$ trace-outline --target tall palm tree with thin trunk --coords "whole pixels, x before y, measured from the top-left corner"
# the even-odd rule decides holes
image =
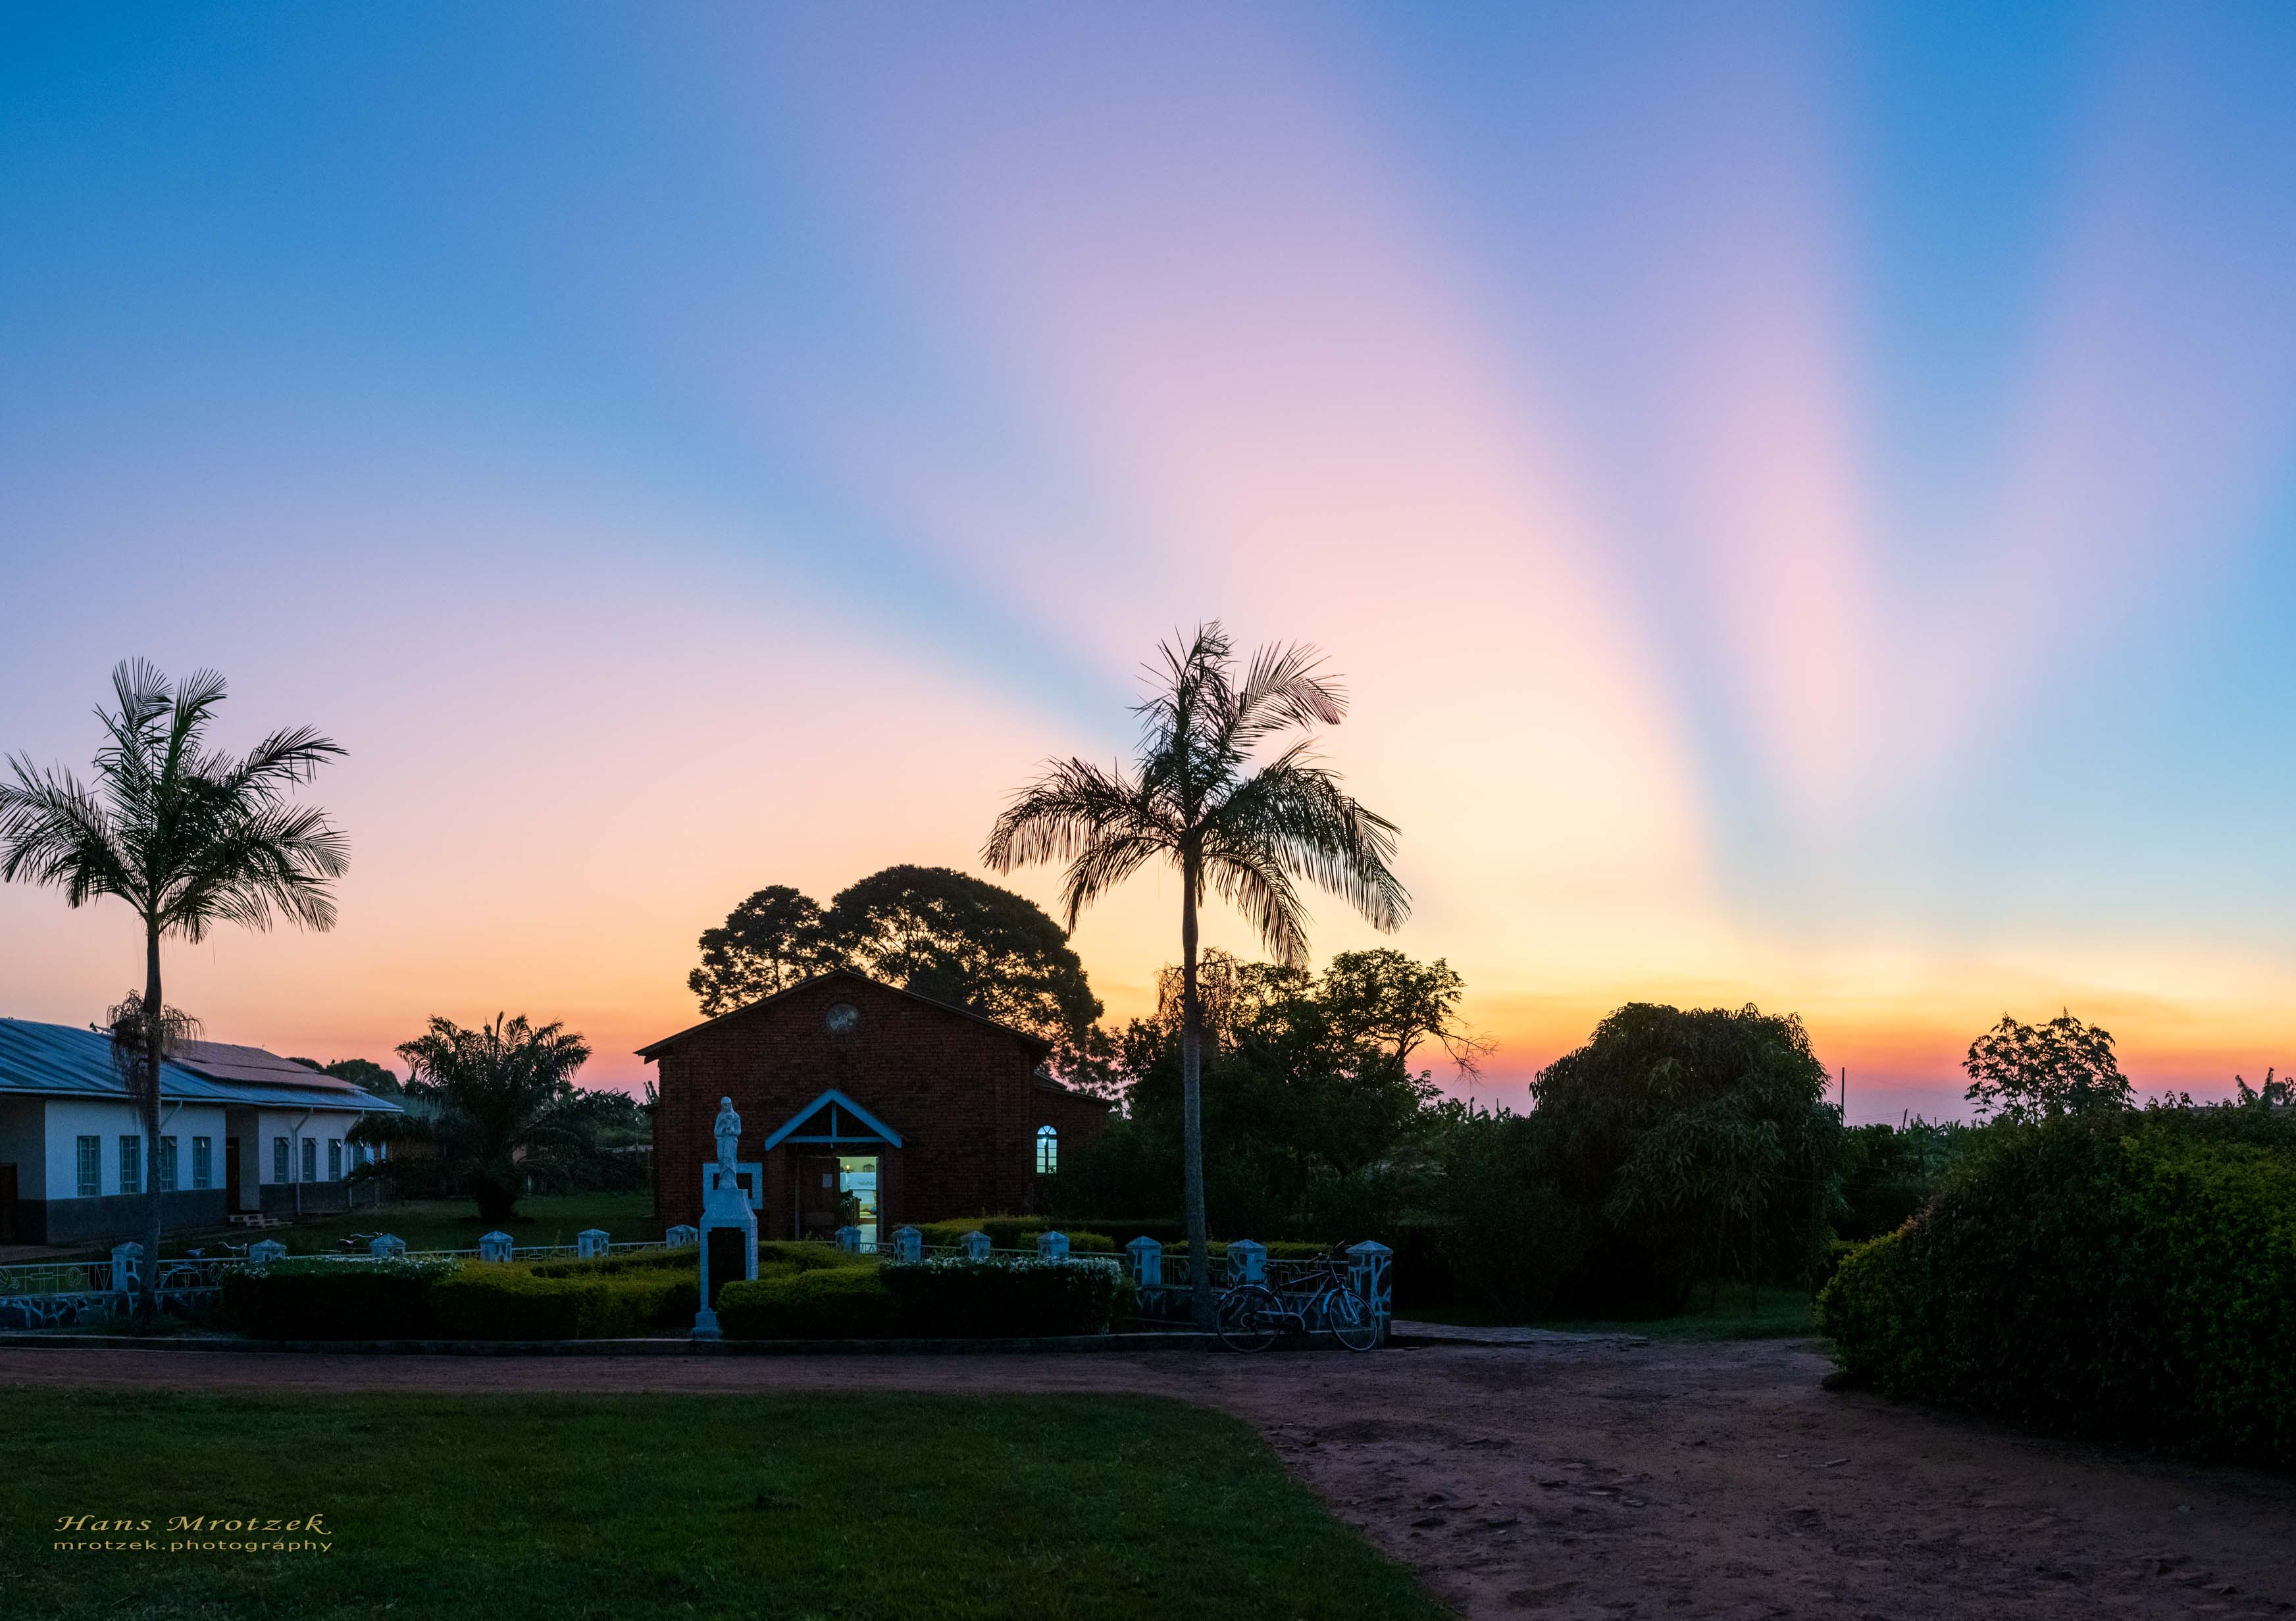
[[[124,662],[112,672],[116,709],[97,708],[105,735],[88,784],[61,769],[38,771],[20,754],[8,759],[12,781],[0,781],[0,879],[58,886],[74,908],[107,896],[126,902],[142,919],[145,944],[140,1050],[126,1068],[143,1127],[146,1255],[137,1313],[148,1321],[152,1312],[163,1210],[156,1182],[161,1068],[170,1033],[162,992],[161,941],[168,936],[196,943],[220,923],[266,929],[278,916],[315,931],[332,927],[336,915],[330,885],[348,868],[347,843],[322,810],[291,803],[291,792],[344,749],[307,727],[275,731],[237,759],[210,745],[207,733],[227,689],[220,674],[201,670],[177,687],[148,662]]]
[[[1308,961],[1307,910],[1296,885],[1303,878],[1344,898],[1381,930],[1393,931],[1408,916],[1409,896],[1391,868],[1398,828],[1341,790],[1338,775],[1314,760],[1311,737],[1299,736],[1261,762],[1254,757],[1286,735],[1342,720],[1346,696],[1314,648],[1300,644],[1263,646],[1241,671],[1227,634],[1217,621],[1199,627],[1191,639],[1160,645],[1150,695],[1137,707],[1143,731],[1133,766],[1105,769],[1080,759],[1050,761],[996,819],[982,854],[996,872],[1038,861],[1066,861],[1062,899],[1066,926],[1073,930],[1084,908],[1154,860],[1170,861],[1181,874],[1181,909],[1184,1198],[1196,1321],[1209,1328],[1213,1317],[1204,1191],[1201,1090],[1204,1017],[1198,977],[1199,913],[1209,893],[1236,906],[1279,963],[1300,967]]]

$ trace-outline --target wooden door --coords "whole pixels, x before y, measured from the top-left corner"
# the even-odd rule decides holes
[[[226,1146],[224,1186],[226,1191],[226,1214],[239,1214],[242,1212],[241,1187],[241,1140],[235,1137],[227,1137]]]
[[[799,1237],[832,1237],[838,1224],[839,1162],[834,1156],[800,1156],[798,1168]]]

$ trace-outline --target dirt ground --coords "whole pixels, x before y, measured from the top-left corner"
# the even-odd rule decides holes
[[[1420,1573],[1428,1589],[1469,1617],[1926,1617],[2257,1616],[2296,1611],[2296,1480],[2108,1454],[1892,1403],[1875,1395],[1823,1393],[1824,1358],[1802,1341],[1685,1345],[1550,1343],[1504,1347],[1429,1346],[1357,1356],[1333,1351],[1244,1357],[1181,1351],[1140,1354],[521,1359],[0,1348],[0,1384],[179,1388],[686,1391],[885,1387],[958,1391],[1123,1390],[1200,1401],[1248,1419],[1341,1517]]]

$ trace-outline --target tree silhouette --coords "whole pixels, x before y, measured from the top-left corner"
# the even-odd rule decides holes
[[[1050,761],[996,820],[982,853],[993,871],[1040,861],[1064,861],[1064,926],[1072,931],[1084,908],[1153,860],[1169,861],[1181,874],[1184,1211],[1191,1249],[1194,1317],[1205,1328],[1213,1319],[1204,1197],[1201,1088],[1203,1025],[1199,983],[1199,912],[1208,893],[1237,906],[1280,965],[1305,967],[1308,913],[1296,885],[1302,877],[1344,898],[1382,931],[1398,927],[1408,913],[1408,895],[1390,868],[1398,829],[1341,790],[1338,775],[1315,761],[1304,736],[1255,767],[1255,753],[1285,735],[1341,721],[1345,695],[1312,648],[1300,645],[1263,646],[1239,674],[1231,641],[1217,621],[1199,627],[1191,640],[1160,646],[1150,695],[1137,708],[1143,731],[1132,767],[1104,769],[1079,759]]]

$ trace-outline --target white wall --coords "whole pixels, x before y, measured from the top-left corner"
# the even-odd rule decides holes
[[[329,1181],[328,1140],[344,1140],[341,1173],[347,1177],[351,1165],[350,1131],[361,1117],[357,1111],[322,1110],[307,1111],[265,1108],[258,1112],[255,1146],[259,1160],[258,1181],[266,1186],[275,1183],[273,1141],[281,1136],[290,1139],[289,1181],[303,1181],[301,1139],[313,1139],[317,1145],[315,1156],[316,1180]],[[242,1141],[243,1156],[250,1146]]]
[[[86,1135],[102,1140],[95,1159],[102,1173],[102,1193],[125,1193],[119,1183],[119,1139],[144,1136],[144,1122],[132,1103],[104,1103],[92,1098],[54,1098],[41,1103],[46,1115],[45,1193],[23,1195],[25,1198],[71,1199],[79,1194],[79,1138]],[[211,1102],[178,1105],[163,1101],[160,1107],[160,1136],[176,1139],[176,1189],[187,1193],[192,1188],[192,1138],[206,1137],[213,1143],[209,1175],[213,1187],[223,1187],[223,1109]],[[149,1142],[144,1144],[144,1173],[148,1179],[159,1176],[160,1161]]]

